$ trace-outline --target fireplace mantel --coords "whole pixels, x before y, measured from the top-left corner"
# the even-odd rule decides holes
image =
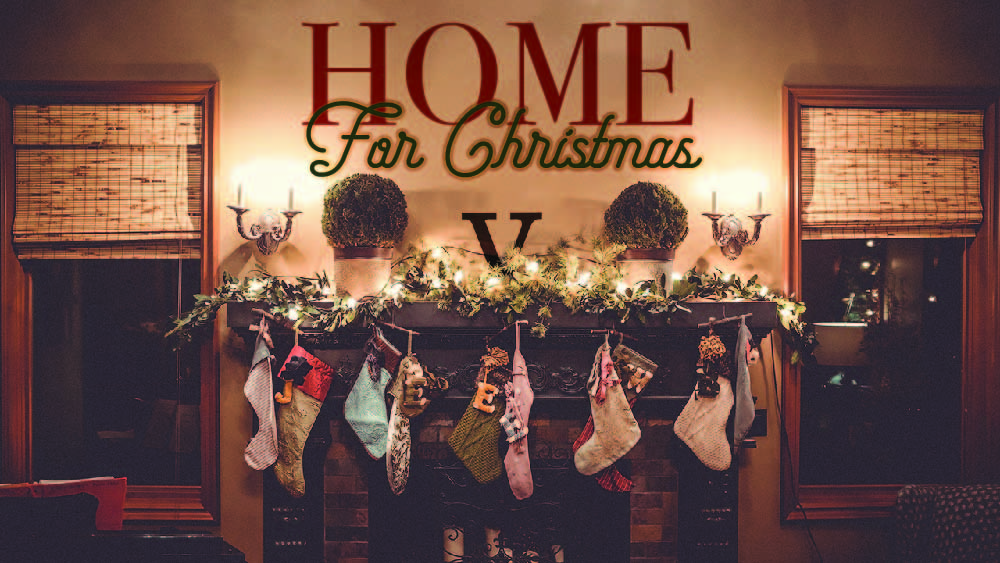
[[[553,314],[546,338],[586,337],[595,338],[589,330],[615,328],[638,338],[652,338],[680,330],[698,329],[698,325],[713,320],[752,313],[747,322],[755,338],[761,339],[778,326],[777,304],[771,301],[726,300],[687,301],[683,305],[688,311],[679,310],[670,316],[650,314],[644,323],[631,319],[624,324],[616,322],[615,313],[596,314],[572,312],[560,304],[552,305]],[[391,311],[388,321],[403,327],[422,332],[414,341],[424,346],[443,347],[459,342],[466,346],[470,337],[485,339],[491,337],[507,324],[502,316],[485,311],[470,318],[451,311],[439,309],[436,302],[411,302]],[[300,337],[326,348],[347,348],[356,346],[359,339],[363,343],[370,333],[369,328],[350,325],[331,332],[311,331],[307,322],[301,328]],[[251,309],[266,307],[262,302],[239,302],[227,304],[227,325],[235,329],[246,329],[259,318]],[[530,312],[519,317],[533,322],[538,316]],[[727,325],[719,325],[720,330]]]

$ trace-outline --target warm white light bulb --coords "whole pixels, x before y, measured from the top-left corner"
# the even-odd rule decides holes
[[[431,283],[431,284],[433,288],[438,289],[442,287],[442,283],[440,279],[436,278],[434,278]]]
[[[289,308],[287,315],[288,319],[294,321],[299,319],[300,314],[298,308],[294,306]]]
[[[454,275],[454,280],[456,284],[461,283],[461,282],[464,278],[464,274],[463,270],[459,269],[461,270],[456,271]]]
[[[683,278],[682,274],[681,274],[677,272],[673,272],[671,277],[672,277],[673,280],[678,281],[682,279]]]
[[[929,295],[927,299],[929,303],[930,302],[933,303],[937,301],[937,297],[936,296],[932,294],[933,295]]]
[[[357,304],[357,301],[352,297],[351,297],[346,300],[345,305],[349,308],[355,308]]]
[[[436,259],[440,259],[443,255],[443,250],[439,247],[435,247],[431,250],[430,254],[432,258]]]
[[[860,267],[865,270],[869,269],[871,266],[871,262],[867,261],[863,261],[860,263]]]
[[[577,282],[577,285],[584,285],[590,280],[591,274],[590,272],[585,272],[581,273]]]
[[[248,286],[248,290],[252,292],[259,292],[263,287],[263,282],[257,279],[255,279],[250,282]]]
[[[766,296],[768,292],[768,288],[766,286],[762,286],[760,290],[759,291],[759,295],[762,296]]]
[[[624,282],[618,282],[616,287],[616,291],[621,294],[624,294],[628,287]]]
[[[539,263],[536,261],[531,261],[527,263],[525,268],[528,273],[536,273],[539,269]]]
[[[875,246],[875,241],[870,239],[866,241],[866,246],[870,248]]]
[[[500,283],[500,279],[496,277],[492,277],[488,279],[487,279],[485,283],[486,288],[491,288],[499,285]]]

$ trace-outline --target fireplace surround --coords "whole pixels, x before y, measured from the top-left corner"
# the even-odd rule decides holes
[[[504,476],[489,485],[479,485],[450,450],[446,440],[470,399],[479,359],[487,341],[505,325],[497,317],[483,314],[470,319],[437,309],[434,303],[407,304],[393,316],[392,323],[414,330],[413,351],[431,372],[450,381],[450,390],[413,421],[413,461],[407,490],[398,497],[388,489],[384,459],[371,460],[343,418],[343,401],[362,365],[361,349],[371,331],[360,327],[321,333],[301,332],[298,342],[335,368],[335,382],[303,451],[306,496],[293,500],[266,470],[264,481],[264,554],[267,562],[324,560],[351,563],[522,561],[606,562],[737,561],[738,461],[727,471],[708,471],[674,434],[671,426],[694,387],[698,340],[705,332],[697,324],[749,312],[748,324],[758,343],[778,324],[774,302],[691,302],[690,313],[677,312],[669,325],[656,318],[622,326],[598,315],[573,315],[557,310],[546,338],[521,338],[535,399],[529,426],[529,448],[536,493],[524,501],[515,501]],[[634,338],[627,344],[659,364],[659,369],[633,409],[643,433],[639,443],[617,465],[636,485],[630,493],[609,493],[575,471],[571,446],[590,414],[584,387],[594,352],[605,336],[590,331],[615,327]],[[227,323],[251,342],[252,303],[230,304]],[[275,353],[280,358],[293,346],[291,333],[276,332]],[[489,344],[512,350],[513,335],[507,330]],[[398,348],[405,351],[407,334],[385,331]],[[714,327],[724,339],[735,334],[735,324]],[[761,423],[750,434],[763,435]]]

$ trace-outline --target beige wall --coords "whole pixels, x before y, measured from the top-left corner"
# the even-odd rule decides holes
[[[622,188],[640,178],[670,185],[691,211],[691,234],[678,253],[678,268],[686,268],[700,258],[731,271],[760,273],[766,284],[781,285],[786,188],[781,161],[781,85],[786,83],[836,85],[997,85],[1000,51],[995,31],[1000,20],[990,1],[961,3],[962,8],[935,1],[713,1],[533,2],[512,0],[481,9],[468,2],[317,1],[149,2],[97,0],[89,2],[4,2],[0,10],[0,79],[108,80],[113,79],[184,80],[219,79],[221,96],[218,195],[220,270],[244,274],[260,259],[230,228],[231,214],[222,205],[234,199],[234,179],[242,177],[250,206],[281,205],[287,198],[287,184],[313,157],[305,143],[301,123],[311,113],[311,36],[301,22],[341,22],[331,37],[332,65],[365,66],[368,60],[368,33],[359,22],[396,21],[389,31],[388,95],[405,106],[402,126],[418,139],[428,162],[419,170],[394,169],[387,172],[406,192],[412,216],[408,236],[475,247],[475,238],[460,212],[542,211],[545,219],[530,232],[529,249],[539,248],[563,235],[597,230],[603,210]],[[440,156],[448,129],[422,118],[405,91],[403,64],[414,39],[428,27],[451,20],[473,25],[488,38],[500,62],[499,98],[517,104],[517,36],[505,22],[534,22],[556,72],[561,74],[581,23],[602,21],[689,22],[692,48],[686,52],[675,34],[649,32],[645,67],[662,66],[666,49],[675,49],[673,97],[666,93],[661,79],[647,78],[646,112],[659,118],[675,116],[688,98],[696,100],[693,127],[614,128],[618,135],[694,137],[694,152],[705,160],[696,170],[547,171],[506,169],[465,181],[446,174]],[[247,469],[240,453],[250,433],[251,413],[242,395],[248,352],[231,338],[223,346],[221,378],[222,534],[256,561],[260,560],[260,476]],[[781,526],[777,515],[778,431],[771,377],[754,371],[754,392],[770,413],[768,436],[744,457],[741,481],[741,561],[809,561],[808,537],[800,526]],[[454,29],[443,30],[432,43],[425,68],[429,102],[440,113],[459,111],[471,103],[477,90],[477,67],[468,38]],[[330,254],[317,225],[324,182],[305,177],[296,179],[296,206],[304,210],[292,241],[264,263],[275,274],[309,274],[329,264]],[[756,189],[762,189],[768,218],[761,242],[735,263],[725,262],[711,245],[707,221],[698,215],[709,207],[711,187],[718,187],[720,206],[743,214],[752,210]],[[826,561],[881,561],[888,546],[879,525],[841,523],[813,527]],[[614,27],[601,32],[600,112],[624,112],[624,30]],[[576,76],[560,124],[537,112],[540,129],[555,137],[579,111],[579,76]],[[331,97],[367,98],[365,78],[332,78]],[[491,226],[498,244],[505,245],[516,236],[516,224],[500,220]],[[527,106],[543,108],[532,79]],[[361,151],[357,151],[346,171],[364,170]],[[330,128],[320,133],[325,143],[335,142]]]

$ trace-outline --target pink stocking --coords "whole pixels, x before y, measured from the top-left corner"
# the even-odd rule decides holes
[[[512,492],[519,501],[525,499],[533,495],[533,485],[527,441],[528,421],[534,396],[527,374],[525,361],[520,352],[520,336],[519,325],[515,326],[516,346],[513,356],[513,376],[510,385],[511,391],[507,398],[507,411],[504,417],[508,424],[501,423],[508,432],[508,440],[510,444],[504,462]]]

